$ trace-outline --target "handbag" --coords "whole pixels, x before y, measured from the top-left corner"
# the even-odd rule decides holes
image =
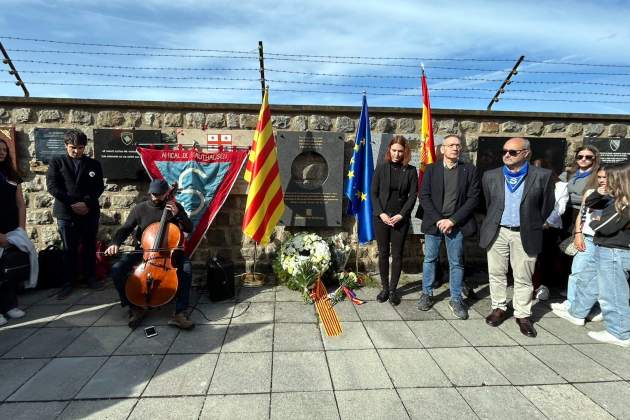
[[[64,276],[59,272],[63,266],[63,251],[54,245],[50,245],[46,248],[39,251],[38,259],[39,263],[39,272],[37,288],[40,289],[54,288],[61,287],[64,281]]]
[[[30,263],[28,254],[19,250],[19,249],[13,246],[5,248],[0,259],[0,285],[7,281],[28,281],[30,273]]]
[[[559,247],[561,251],[565,254],[569,256],[574,256],[578,253],[578,249],[575,245],[573,236],[570,236],[559,243]]]

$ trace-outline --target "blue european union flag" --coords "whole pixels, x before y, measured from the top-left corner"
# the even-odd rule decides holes
[[[372,215],[371,190],[371,186],[374,169],[372,153],[370,127],[367,100],[364,94],[361,114],[357,132],[353,154],[350,162],[345,189],[345,194],[349,201],[347,213],[355,215],[358,226],[358,238],[360,243],[365,243],[374,239],[374,232]]]

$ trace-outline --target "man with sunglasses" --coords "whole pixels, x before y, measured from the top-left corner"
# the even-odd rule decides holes
[[[486,204],[487,213],[480,230],[480,246],[487,249],[489,281],[492,304],[492,312],[486,318],[486,324],[497,328],[507,317],[507,279],[508,265],[511,265],[514,279],[514,291],[513,298],[514,316],[522,334],[533,338],[537,334],[530,319],[532,299],[532,275],[538,254],[542,251],[543,235],[543,225],[554,207],[554,189],[550,170],[530,165],[528,161],[531,155],[529,140],[522,138],[511,138],[503,146],[503,167],[485,172],[482,179],[482,186]]]

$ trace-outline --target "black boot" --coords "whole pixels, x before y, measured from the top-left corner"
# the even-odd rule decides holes
[[[389,296],[389,292],[387,289],[383,289],[377,296],[377,301],[381,303],[385,302],[388,300]]]
[[[390,304],[394,306],[398,306],[401,302],[401,298],[399,294],[395,291],[397,290],[391,290],[389,296],[389,300]]]

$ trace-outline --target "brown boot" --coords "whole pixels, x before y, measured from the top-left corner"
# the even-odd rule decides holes
[[[134,307],[129,310],[129,317],[128,326],[132,329],[134,329],[139,326],[144,317],[145,317],[146,313],[144,309]]]
[[[181,329],[188,330],[193,328],[195,324],[188,318],[184,312],[179,312],[181,313],[174,314],[167,324],[175,326]]]

